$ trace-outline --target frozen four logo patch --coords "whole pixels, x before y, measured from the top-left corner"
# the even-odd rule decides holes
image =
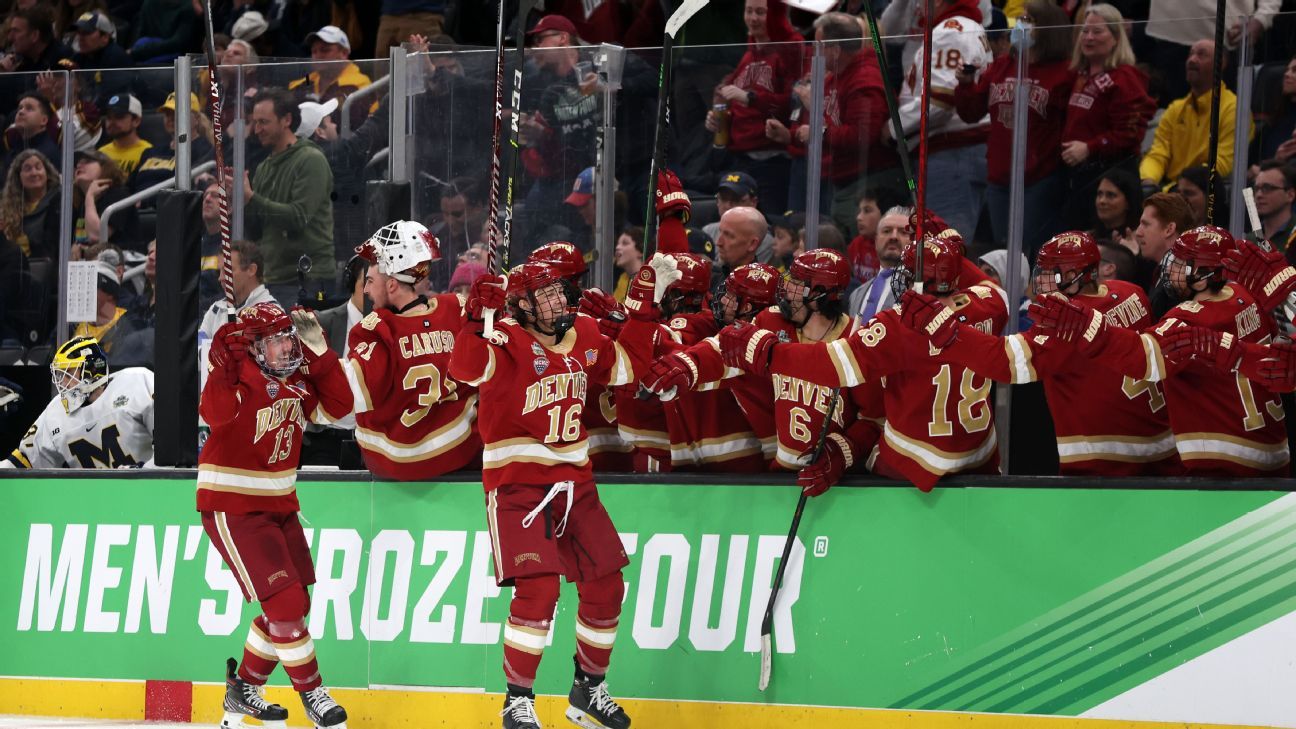
[[[540,344],[536,342],[532,342],[531,346],[533,353],[537,356],[544,356],[545,353],[543,349]]]

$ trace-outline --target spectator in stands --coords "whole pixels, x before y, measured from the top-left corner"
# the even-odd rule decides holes
[[[1296,260],[1296,253],[1292,252],[1291,242],[1296,239],[1296,218],[1293,214],[1293,205],[1296,201],[1296,174],[1291,167],[1276,160],[1261,161],[1253,186],[1256,207],[1261,223],[1264,239],[1270,242],[1277,251],[1288,251],[1288,260]],[[1256,241],[1256,236],[1252,234],[1247,237]]]
[[[72,95],[74,106],[72,121],[73,144],[76,151],[85,151],[97,148],[103,135],[102,114],[97,101],[81,90],[82,76],[71,73],[76,70],[76,64],[70,59],[63,59],[58,70],[38,73],[36,80],[36,89],[49,103],[56,112],[62,107],[66,97],[67,85],[70,81],[73,86]]]
[[[1136,171],[1140,149],[1149,122],[1155,111],[1155,101],[1147,94],[1147,75],[1135,65],[1135,57],[1125,30],[1124,19],[1118,9],[1106,2],[1088,7],[1071,58],[1071,67],[1076,76],[1069,103],[1062,138],[1061,157],[1068,174],[1068,192],[1065,216],[1067,227],[1074,229],[1089,224],[1085,202],[1092,198],[1103,174],[1114,167]]]
[[[613,263],[620,271],[615,283],[613,294],[617,301],[624,302],[629,284],[638,273],[643,264],[643,251],[644,229],[639,226],[628,226],[618,238],[615,245]]]
[[[1183,169],[1178,178],[1174,190],[1183,196],[1192,209],[1194,226],[1207,224],[1207,190],[1210,186],[1209,181],[1209,170],[1204,164]],[[1220,225],[1227,226],[1230,219],[1229,202],[1224,186],[1224,177],[1217,177],[1215,185],[1215,219]]]
[[[71,58],[73,54],[72,49],[58,41],[54,35],[52,11],[42,3],[25,8],[20,8],[10,15],[6,39],[8,52],[0,57],[0,72],[28,73],[56,69],[59,60]],[[14,98],[22,91],[34,87],[34,81],[16,76],[17,84],[4,85],[5,98]],[[3,107],[6,112],[13,107],[5,103]]]
[[[27,257],[18,246],[7,237],[0,237],[0,346],[7,348],[21,348],[25,343],[24,331],[34,322],[26,322],[24,300],[34,295],[38,299],[42,298],[39,292],[33,292],[33,287],[27,284],[30,280]]]
[[[738,207],[759,209],[761,200],[757,181],[749,173],[734,171],[722,174],[717,185],[716,200],[717,213],[722,217],[728,210]],[[756,261],[767,262],[773,259],[773,238],[767,234],[761,241],[756,253]],[[714,241],[718,239],[720,225],[719,221],[702,226],[702,232]]]
[[[77,39],[76,20],[85,13],[100,12],[107,12],[107,5],[106,0],[57,0],[55,11],[54,24],[55,35],[63,44],[73,47]]]
[[[1207,163],[1214,54],[1214,42],[1207,38],[1194,43],[1185,65],[1185,76],[1189,85],[1188,95],[1171,103],[1156,128],[1153,144],[1140,163],[1139,173],[1145,186],[1153,188],[1168,186],[1188,167]],[[1216,164],[1218,175],[1227,177],[1230,173],[1234,162],[1233,136],[1236,111],[1236,96],[1220,82],[1220,99],[1219,143]]]
[[[1178,69],[1191,56],[1200,38],[1214,38],[1217,0],[1149,0],[1146,35],[1155,41],[1153,57],[1149,59],[1153,68],[1164,69]],[[1243,32],[1247,33],[1252,49],[1272,23],[1282,3],[1272,0],[1228,0],[1226,12],[1228,17],[1225,40],[1227,49],[1236,48]],[[1176,98],[1188,92],[1193,80],[1167,72],[1164,79],[1168,98]],[[1245,15],[1247,22],[1244,29],[1241,21]],[[1175,175],[1167,175],[1171,180]]]
[[[310,49],[313,70],[306,76],[289,83],[288,89],[294,93],[299,102],[310,100],[320,102],[336,99],[340,107],[348,96],[370,85],[371,81],[350,58],[351,44],[345,32],[335,26],[327,25],[306,36],[305,43]],[[358,103],[351,108],[351,128],[358,127],[376,104]]]
[[[381,11],[375,44],[375,54],[381,58],[386,58],[390,47],[400,45],[404,40],[412,35],[420,35],[426,37],[433,37],[443,34],[446,10],[449,3],[445,0],[381,0]]]
[[[865,190],[859,201],[856,219],[856,227],[859,233],[848,245],[846,253],[851,266],[853,279],[856,284],[863,284],[875,276],[880,266],[874,241],[883,212],[901,204],[901,198],[899,193],[888,188],[870,188]]]
[[[727,211],[721,216],[716,244],[717,257],[720,264],[719,278],[723,280],[736,268],[756,261],[756,254],[760,244],[768,235],[768,224],[759,211],[751,207],[735,207]]]
[[[128,332],[119,338],[120,342],[115,360],[118,366],[140,366],[152,368],[155,364],[156,296],[156,239],[148,243],[147,256],[138,277],[142,281],[137,294],[130,299],[124,319],[129,322]],[[123,282],[123,291],[128,286]]]
[[[727,143],[714,145],[710,161],[712,169],[741,171],[751,175],[763,193],[764,212],[775,213],[786,210],[790,160],[785,145],[776,144],[765,135],[765,120],[772,117],[789,124],[791,86],[804,73],[803,49],[796,44],[804,40],[787,19],[787,7],[782,0],[745,0],[743,19],[749,34],[746,51],[736,68],[715,88],[712,104],[726,106]],[[714,109],[706,115],[705,128],[713,134],[720,130],[721,119]]]
[[[235,240],[231,244],[232,280],[235,309],[240,312],[246,307],[265,302],[279,303],[264,284],[264,261],[262,249],[250,240]],[[218,329],[227,322],[229,307],[223,296],[208,307],[200,324],[199,335],[200,344],[204,341],[210,341]]]
[[[207,181],[202,201],[202,218],[204,228],[200,246],[199,300],[201,309],[206,309],[217,299],[223,297],[223,288],[220,280],[222,247],[220,228],[220,187],[215,181]]]
[[[59,260],[59,209],[58,204],[61,179],[56,169],[44,155],[35,150],[26,150],[17,156],[6,174],[4,187],[0,195],[0,231],[6,239],[17,245],[26,257]]]
[[[94,321],[78,323],[73,333],[74,337],[87,336],[97,338],[111,365],[116,366],[119,358],[131,356],[130,347],[123,342],[138,329],[134,322],[125,317],[126,309],[117,304],[121,288],[119,275],[116,266],[107,260],[97,260],[96,317]]]
[[[136,65],[152,65],[165,64],[181,54],[201,47],[203,32],[202,4],[184,0],[144,0],[136,17],[138,24],[134,32],[136,39],[127,51]]]
[[[823,46],[826,68],[822,162],[823,177],[831,182],[831,208],[833,221],[854,235],[854,219],[859,195],[869,186],[900,186],[904,184],[895,151],[882,141],[882,129],[888,117],[882,77],[873,51],[863,52],[863,32],[858,18],[842,13],[830,12],[815,20],[815,41],[831,41]],[[803,147],[810,139],[810,126],[804,121],[794,122],[790,128],[774,118],[766,122],[766,133],[777,143]],[[810,109],[809,86],[797,85],[793,91],[803,108]]]
[[[1059,171],[1061,143],[1066,107],[1075,76],[1069,68],[1070,30],[1066,13],[1046,0],[1031,0],[1022,19],[1031,26],[1028,74],[1032,82],[1026,134],[1029,140],[1025,172],[1024,244],[1032,252],[1059,228],[1059,202],[1064,198],[1064,181]],[[1013,96],[1018,86],[1016,52],[996,60],[974,75],[960,68],[955,96],[956,110],[964,121],[978,120],[990,113],[991,124],[987,148],[987,207],[995,242],[1001,247],[1007,242],[1010,162],[1013,131],[1010,127]]]
[[[466,298],[470,292],[473,282],[479,277],[488,273],[487,269],[483,265],[475,263],[461,263],[456,266],[449,280],[449,284],[446,292],[455,294]]]
[[[138,132],[142,117],[142,105],[135,96],[118,94],[109,98],[105,108],[104,131],[110,141],[98,149],[107,156],[131,179],[138,168],[144,152],[154,146],[140,137]]]
[[[477,234],[485,221],[485,201],[480,185],[476,179],[469,177],[457,177],[441,188],[439,199],[440,219],[429,230],[437,237],[444,255],[453,255],[465,250],[477,241]]]
[[[370,265],[369,261],[358,255],[353,255],[345,265],[343,281],[344,290],[349,290],[349,295],[346,301],[333,308],[317,312],[317,318],[329,345],[340,357],[346,357],[349,353],[349,333],[366,315],[372,309],[372,302],[367,302],[364,292],[365,281]],[[481,273],[486,273],[483,266]]]
[[[1094,194],[1091,217],[1089,221],[1090,233],[1095,239],[1121,237],[1127,237],[1137,228],[1142,209],[1142,191],[1138,180],[1132,173],[1120,168],[1113,168],[1101,175]]]
[[[1267,119],[1262,132],[1258,134],[1256,149],[1252,159],[1276,159],[1286,162],[1296,157],[1296,55],[1288,62],[1281,81],[1280,98],[1272,116]]]
[[[174,180],[176,171],[175,135],[176,131],[176,95],[172,92],[160,108],[169,143],[166,147],[151,147],[145,150],[134,178],[134,189],[139,192],[163,181]],[[190,157],[192,166],[197,166],[213,158],[212,127],[196,94],[190,93]],[[154,204],[151,199],[141,202],[148,205]]]
[[[420,137],[429,140],[454,140],[455,143],[415,144],[416,166],[420,175],[434,184],[415,184],[416,209],[429,210],[439,208],[439,187],[458,177],[481,174],[481,161],[491,155],[491,137],[480,132],[491,127],[493,115],[493,74],[489,80],[465,75],[454,40],[446,36],[412,36],[409,45],[415,52],[424,53],[424,92],[412,98]],[[380,131],[383,147],[387,143],[385,125]]]
[[[1099,283],[1111,280],[1117,280],[1129,282],[1136,282],[1136,263],[1135,254],[1121,244],[1108,241],[1099,241],[1100,261],[1098,272]]]
[[[75,157],[73,202],[74,234],[72,245],[72,260],[81,260],[84,255],[83,247],[103,242],[109,242],[128,247],[134,242],[132,238],[137,217],[135,207],[129,206],[114,214],[110,224],[108,241],[101,241],[101,214],[106,208],[130,195],[126,175],[116,163],[101,151],[93,150],[76,153]]]
[[[60,149],[57,142],[58,132],[58,119],[54,110],[47,100],[35,91],[27,91],[19,97],[13,124],[5,130],[3,141],[5,148],[3,169],[7,170],[18,154],[26,150],[40,151],[47,159],[60,159]]]
[[[1179,235],[1193,226],[1192,212],[1186,200],[1178,193],[1156,193],[1144,199],[1142,214],[1134,236],[1134,242],[1137,246],[1134,282],[1144,287],[1151,294],[1156,286],[1159,276],[1159,267],[1166,253]]]
[[[298,301],[298,262],[304,256],[310,259],[317,274],[305,280],[307,296],[316,300],[327,298],[333,289],[332,201],[333,175],[325,156],[313,142],[296,137],[295,131],[300,124],[300,111],[291,92],[271,89],[262,91],[254,100],[251,119],[253,132],[261,145],[269,151],[269,157],[258,166],[254,179],[245,174],[241,184],[246,220],[252,230],[258,232],[257,241],[265,258],[264,279],[271,294],[278,300],[292,305]]]
[[[907,207],[896,206],[889,209],[878,221],[875,245],[875,251],[879,264],[878,275],[864,282],[848,298],[848,313],[855,317],[856,326],[867,323],[879,312],[890,308],[895,302],[889,280],[895,268],[900,265],[904,248],[909,244],[911,237],[908,226],[910,211]]]
[[[597,189],[595,183],[595,167],[589,167],[579,173],[570,193],[563,201],[565,207],[576,214],[574,219],[569,215],[566,225],[550,225],[539,238],[541,242],[556,240],[565,240],[571,243],[584,253],[590,251],[594,246],[594,229],[597,213]]]
[[[1018,253],[1018,267],[1015,278],[1010,281],[1007,277],[1009,272],[1009,255],[1007,249],[994,249],[979,257],[976,261],[978,268],[996,285],[1008,291],[1010,282],[1015,284],[1019,293],[1017,309],[1017,331],[1027,331],[1033,324],[1026,312],[1030,302],[1030,265],[1025,255]]]
[[[75,44],[76,52],[72,59],[79,70],[105,71],[109,69],[129,69],[133,64],[131,58],[122,47],[116,43],[116,28],[104,10],[83,13],[75,22],[76,39]],[[133,74],[125,71],[113,73],[86,73],[77,81],[83,85],[82,90],[90,100],[98,100],[115,95],[129,94]]]

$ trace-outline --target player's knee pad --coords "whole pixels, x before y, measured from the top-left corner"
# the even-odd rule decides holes
[[[303,586],[293,585],[267,598],[260,603],[268,622],[268,631],[272,640],[294,640],[307,632],[305,618],[309,610],[309,595]]]
[[[577,582],[577,586],[580,600],[580,612],[588,617],[610,619],[619,616],[624,593],[624,584],[621,571],[618,570],[610,574],[590,581]]]
[[[514,592],[510,607],[510,613],[513,617],[531,620],[549,620],[553,617],[559,596],[560,582],[558,575],[551,574],[521,577],[516,578],[514,582]]]

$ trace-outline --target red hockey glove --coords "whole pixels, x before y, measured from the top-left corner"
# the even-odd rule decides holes
[[[579,302],[579,311],[598,320],[606,319],[612,312],[619,312],[624,314],[625,307],[611,295],[597,288],[591,288],[584,291]]]
[[[931,344],[938,348],[943,349],[956,341],[958,335],[959,323],[954,312],[934,297],[908,290],[901,297],[901,321],[906,327],[927,337]]]
[[[238,384],[243,363],[247,358],[251,342],[237,323],[231,322],[220,326],[213,338],[209,354],[209,362],[213,369],[220,372],[228,386],[232,387]]]
[[[486,309],[498,310],[505,305],[505,280],[502,276],[491,274],[483,274],[474,281],[467,301],[467,308],[470,318],[474,321],[482,321]]]
[[[679,217],[682,223],[687,223],[691,214],[691,202],[676,174],[669,170],[664,169],[659,170],[655,204],[657,217],[664,218],[674,215]]]
[[[1105,327],[1101,314],[1095,311],[1085,309],[1076,305],[1062,295],[1047,295],[1038,297],[1029,307],[1029,313],[1037,328],[1043,333],[1051,335],[1063,341],[1081,344],[1095,341]]]
[[[773,332],[745,322],[736,322],[736,324],[720,329],[719,340],[722,358],[727,366],[735,367],[749,373],[767,376],[774,348],[779,342],[777,335]]]
[[[925,236],[928,235],[935,236],[944,231],[950,228],[947,222],[928,208],[924,213],[925,222],[923,232]],[[909,217],[907,229],[911,238],[916,235],[918,219],[917,213],[915,210]]]
[[[606,337],[613,340],[617,340],[626,321],[626,317],[624,313],[620,312],[612,312],[607,318],[597,320],[599,332]]]
[[[653,362],[640,382],[640,386],[655,395],[669,399],[673,398],[673,391],[680,387],[690,389],[694,387],[698,378],[697,366],[689,356],[680,352],[675,352]]]
[[[1256,368],[1261,382],[1265,387],[1274,392],[1290,392],[1296,389],[1296,343],[1286,339],[1277,339],[1268,346],[1269,356],[1259,362]]]
[[[1188,357],[1195,357],[1222,371],[1230,372],[1236,369],[1242,355],[1241,347],[1235,346],[1236,338],[1231,334],[1219,332],[1197,326],[1181,326],[1174,329],[1159,337],[1159,346],[1164,357],[1171,360],[1181,360]]]
[[[1230,278],[1239,283],[1257,298],[1262,308],[1270,311],[1279,307],[1296,288],[1296,269],[1288,265],[1282,253],[1266,251],[1252,242],[1239,239],[1236,249],[1225,254],[1224,264]]]
[[[678,280],[682,275],[673,257],[658,252],[646,265],[642,266],[628,288],[625,305],[627,316],[642,321],[657,321],[661,314],[659,306],[667,288]]]
[[[850,467],[852,460],[848,454],[849,448],[843,436],[837,432],[826,436],[824,447],[818,459],[799,470],[797,482],[807,496],[814,497],[821,495],[838,482],[845,471]]]

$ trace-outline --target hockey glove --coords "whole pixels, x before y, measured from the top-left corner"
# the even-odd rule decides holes
[[[1241,347],[1235,346],[1236,340],[1232,334],[1219,332],[1197,326],[1181,326],[1173,329],[1159,337],[1159,345],[1163,356],[1170,360],[1181,360],[1192,356],[1224,372],[1230,372],[1236,369],[1242,355]]]
[[[668,287],[680,279],[682,275],[673,256],[657,253],[646,265],[642,266],[629,286],[626,297],[626,312],[630,318],[642,321],[657,321],[661,315],[659,305]]]
[[[328,351],[329,347],[321,327],[314,313],[303,307],[294,307],[290,312],[290,316],[297,331],[298,337],[303,346],[303,352],[307,365],[311,364]]]
[[[484,311],[489,310],[498,310],[504,306],[506,298],[505,293],[506,280],[501,276],[492,274],[482,274],[473,283],[466,304],[470,319],[475,322],[480,322],[484,320]]]
[[[1256,367],[1261,382],[1265,387],[1274,392],[1290,392],[1296,389],[1296,342],[1286,339],[1276,339],[1267,347],[1269,356],[1259,362]]]
[[[1224,266],[1230,278],[1239,283],[1257,298],[1262,309],[1271,311],[1281,306],[1292,292],[1296,290],[1296,269],[1288,265],[1282,253],[1265,251],[1253,242],[1238,240],[1236,249],[1225,254]]]
[[[745,322],[740,322],[722,329],[719,334],[719,341],[722,358],[727,366],[734,367],[753,374],[767,375],[775,346],[779,343],[778,336],[773,332]]]
[[[624,306],[611,295],[597,288],[591,288],[584,291],[579,302],[579,311],[598,320],[603,320],[614,312],[624,313]]]
[[[235,323],[231,322],[220,327],[213,338],[209,354],[209,363],[212,369],[220,372],[229,388],[236,386],[240,380],[240,373],[252,342]]]
[[[852,464],[849,445],[844,437],[838,433],[831,433],[825,440],[823,449],[818,459],[802,468],[798,474],[798,484],[807,496],[814,497],[821,495],[838,482],[843,474]]]
[[[925,237],[929,235],[934,237],[950,228],[948,223],[929,209],[924,211],[924,222],[923,231]],[[912,239],[916,234],[918,218],[916,211],[910,215],[907,230]]]
[[[1029,314],[1039,331],[1066,342],[1082,343],[1095,341],[1105,327],[1101,313],[1077,306],[1061,294],[1040,296],[1029,306]]]
[[[653,362],[640,382],[641,387],[653,394],[667,400],[675,398],[678,388],[692,389],[696,384],[698,377],[697,366],[689,356],[680,352],[675,352]]]
[[[0,376],[0,415],[7,415],[17,410],[23,401],[23,389],[17,384]]]
[[[901,296],[901,321],[906,327],[923,335],[937,348],[944,349],[957,340],[959,323],[954,312],[934,297],[909,290]]]
[[[679,217],[682,223],[687,223],[691,215],[691,202],[678,176],[670,170],[663,169],[659,171],[655,203],[656,213],[659,218],[665,218],[673,215]]]

